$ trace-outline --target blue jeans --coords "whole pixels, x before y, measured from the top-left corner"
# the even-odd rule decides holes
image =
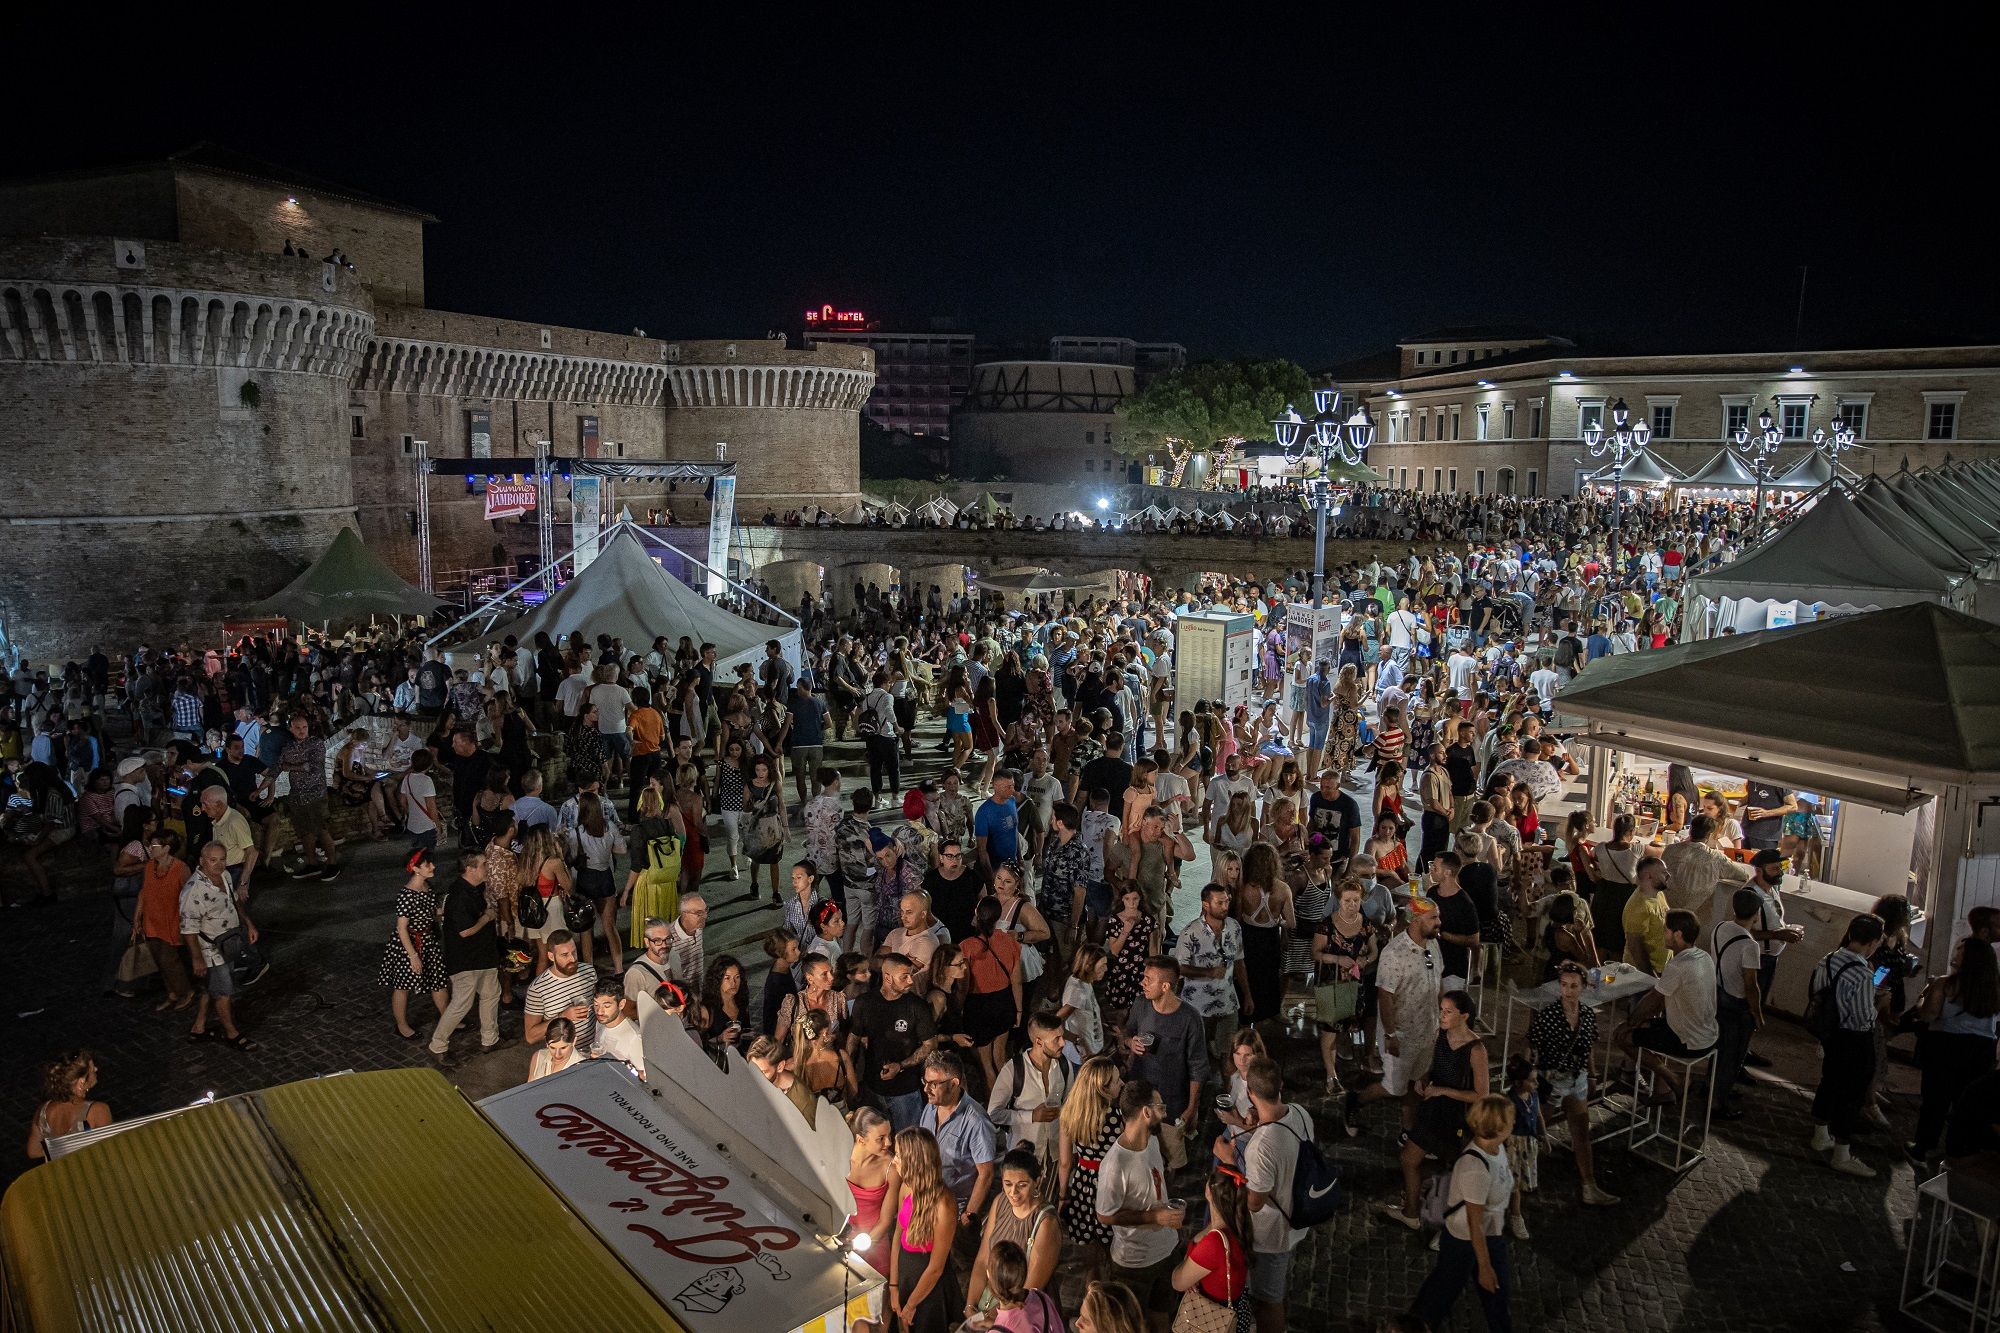
[[[1462,1290],[1469,1282],[1478,1297],[1488,1333],[1513,1333],[1510,1308],[1511,1280],[1505,1236],[1486,1236],[1485,1242],[1497,1280],[1497,1292],[1488,1292],[1477,1284],[1477,1259],[1470,1241],[1458,1239],[1447,1230],[1442,1234],[1437,1264],[1424,1281],[1410,1310],[1432,1330],[1444,1326]]]
[[[893,1134],[917,1125],[924,1108],[924,1095],[920,1090],[906,1094],[882,1096],[883,1106],[891,1121]]]

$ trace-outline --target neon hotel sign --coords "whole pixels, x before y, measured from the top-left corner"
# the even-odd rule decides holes
[[[866,319],[864,312],[858,310],[844,311],[837,310],[829,303],[815,310],[805,311],[805,322],[814,325],[837,325],[858,326],[865,325]]]

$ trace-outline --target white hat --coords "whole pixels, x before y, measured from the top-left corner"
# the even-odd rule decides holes
[[[116,777],[122,780],[145,769],[145,761],[142,757],[134,755],[120,761],[115,771]]]

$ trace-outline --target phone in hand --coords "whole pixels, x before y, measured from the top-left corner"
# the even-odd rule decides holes
[[[1885,964],[1873,970],[1872,985],[1879,987],[1885,982],[1892,970]]]

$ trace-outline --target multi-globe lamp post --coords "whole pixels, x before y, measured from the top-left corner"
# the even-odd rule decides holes
[[[1314,390],[1314,415],[1309,421],[1301,417],[1291,403],[1273,423],[1275,436],[1289,466],[1300,466],[1309,460],[1317,460],[1318,472],[1304,481],[1306,502],[1315,512],[1315,547],[1312,598],[1315,608],[1323,604],[1326,536],[1329,515],[1337,511],[1329,472],[1336,461],[1350,468],[1361,467],[1376,432],[1363,404],[1357,402],[1343,419],[1341,393],[1334,389]]]
[[[1607,431],[1599,420],[1583,429],[1582,438],[1593,457],[1611,457],[1613,487],[1612,564],[1614,570],[1622,570],[1622,480],[1625,469],[1647,451],[1653,430],[1644,420],[1632,421],[1627,405],[1621,397],[1611,408],[1611,428]]]
[[[1761,529],[1764,507],[1764,492],[1771,462],[1783,442],[1783,432],[1767,408],[1760,412],[1754,433],[1747,425],[1737,429],[1732,436],[1735,446],[1751,461],[1757,480],[1756,502],[1753,522]]]

